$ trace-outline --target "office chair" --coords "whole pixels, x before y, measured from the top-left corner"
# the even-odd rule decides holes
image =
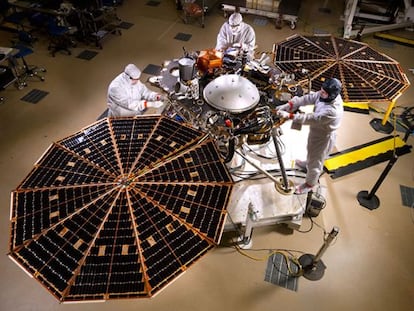
[[[69,55],[71,55],[70,47],[74,46],[74,42],[72,40],[70,36],[70,28],[65,26],[58,25],[56,18],[50,18],[49,23],[48,21],[47,31],[49,35],[49,43],[48,50],[50,50],[53,57],[55,57],[56,52],[60,51],[64,51]]]
[[[18,51],[13,57],[16,61],[21,60],[21,64],[16,63],[17,72],[17,76],[20,84],[27,86],[27,78],[35,78],[43,82],[45,79],[42,73],[46,72],[45,68],[29,65],[26,61],[25,57],[29,55],[34,53],[33,49],[21,43],[16,44],[12,47]]]

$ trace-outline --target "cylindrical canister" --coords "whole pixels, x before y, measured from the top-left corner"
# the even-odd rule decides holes
[[[178,63],[179,65],[179,72],[180,80],[184,81],[188,81],[193,79],[194,78],[195,70],[195,60],[191,58],[187,57],[186,57],[179,59]]]

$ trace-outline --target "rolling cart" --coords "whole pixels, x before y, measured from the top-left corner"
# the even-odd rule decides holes
[[[121,35],[121,31],[119,26],[121,22],[121,20],[117,15],[115,7],[103,7],[100,9],[91,11],[89,10],[79,10],[80,30],[82,39],[88,42],[92,41],[98,49],[102,49],[102,45],[101,41],[110,34],[116,34]]]
[[[204,0],[181,0],[181,5],[183,13],[182,12],[182,17],[183,21],[185,24],[189,23],[191,19],[198,19],[200,23],[203,28],[205,27],[204,21],[205,13],[205,7]]]

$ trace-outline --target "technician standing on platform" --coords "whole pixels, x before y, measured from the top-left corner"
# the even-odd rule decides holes
[[[335,78],[324,80],[320,91],[311,93],[300,97],[294,97],[289,103],[276,107],[278,115],[286,119],[291,119],[297,123],[309,125],[309,134],[307,144],[307,158],[306,162],[296,160],[296,164],[301,168],[306,170],[306,178],[304,183],[296,187],[295,194],[301,194],[309,192],[316,185],[323,170],[324,162],[335,145],[336,137],[336,131],[340,126],[343,115],[343,101],[340,94],[342,86],[340,81]],[[294,113],[300,106],[314,105],[314,109],[312,113],[302,114],[304,113]]]
[[[122,73],[117,76],[110,84],[108,88],[107,101],[109,110],[108,111],[108,117],[123,117],[139,115],[143,113],[148,108],[160,108],[163,104],[164,96],[150,90],[140,81],[141,71],[133,64],[128,64]]]
[[[251,59],[254,58],[254,52],[256,41],[256,37],[254,29],[249,25],[243,22],[243,19],[241,14],[237,12],[230,14],[229,20],[222,25],[219,32],[217,37],[216,50],[220,51],[224,51],[232,47],[239,48],[244,51],[247,51],[248,55]]]

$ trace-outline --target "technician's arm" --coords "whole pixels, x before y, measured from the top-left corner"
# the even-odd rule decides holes
[[[144,101],[136,99],[136,100],[132,99],[126,91],[122,89],[118,88],[113,88],[109,91],[108,98],[108,103],[113,104],[114,104],[121,107],[126,110],[133,112],[141,112],[145,110]]]
[[[291,111],[295,111],[296,110],[300,107],[310,105],[314,105],[319,98],[320,95],[319,92],[313,92],[300,97],[295,96],[288,102],[291,103]]]
[[[307,95],[300,97],[295,96],[287,103],[276,107],[276,111],[285,111],[292,114],[292,118],[293,118],[293,114],[299,107],[313,104],[317,101],[319,97],[319,93],[317,92],[315,93],[307,94]]]
[[[152,91],[145,86],[144,84],[139,81],[139,89],[141,94],[141,98],[146,100],[149,101],[154,101],[161,100],[162,98],[162,97],[159,93]]]
[[[221,27],[219,32],[217,36],[217,40],[215,49],[218,51],[222,51],[226,50],[229,46],[230,41],[227,34],[226,33],[226,28],[225,30],[226,25],[224,23]]]
[[[246,50],[253,56],[256,43],[256,38],[254,30],[248,24],[249,28],[246,29],[246,31],[243,44],[242,43],[242,48]]]

